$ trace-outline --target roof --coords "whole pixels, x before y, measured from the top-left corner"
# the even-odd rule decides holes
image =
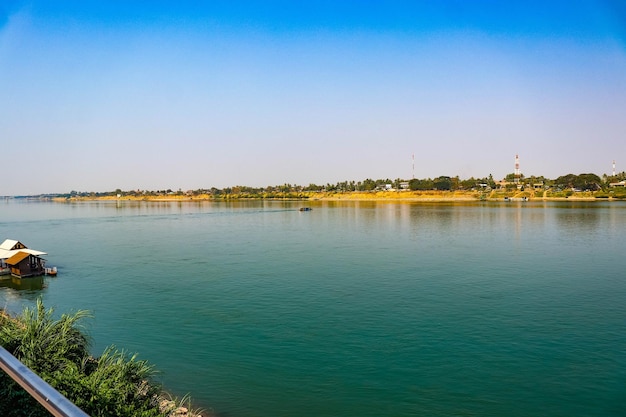
[[[0,249],[0,259],[6,259],[10,258],[19,252],[24,252],[32,255],[39,256],[47,255],[48,254],[44,252],[31,249],[9,250],[11,251]]]
[[[31,255],[30,253],[20,251],[14,255],[8,259],[7,258],[6,264],[9,265],[16,265],[18,264]]]
[[[8,251],[13,249],[16,244],[19,243],[17,240],[6,239],[1,245],[0,243],[0,249],[3,249]]]
[[[32,255],[38,256],[47,255],[47,253],[40,251],[32,249],[27,249],[25,245],[19,241],[10,239],[6,239],[0,246],[0,259],[6,259],[10,258],[19,252],[25,252]],[[23,248],[21,249],[16,249],[17,244]]]

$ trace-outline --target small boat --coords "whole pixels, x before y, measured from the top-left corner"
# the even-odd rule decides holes
[[[51,276],[56,276],[57,274],[57,267],[52,267],[50,268],[46,267],[45,270],[45,274]]]
[[[313,209],[309,207],[302,207],[298,210],[301,211],[310,211]]]

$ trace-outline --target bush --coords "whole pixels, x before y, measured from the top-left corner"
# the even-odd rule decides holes
[[[109,346],[99,358],[92,358],[88,352],[89,346],[88,339],[83,332],[79,322],[90,314],[82,310],[72,315],[63,315],[57,321],[53,317],[53,309],[46,310],[39,299],[35,308],[26,308],[22,314],[16,318],[0,317],[0,344],[43,379],[92,417],[124,416],[133,417],[153,417],[164,416],[158,405],[160,387],[149,382],[155,371],[147,362]],[[5,374],[0,374],[0,415],[8,417],[18,416],[49,417],[49,413]]]

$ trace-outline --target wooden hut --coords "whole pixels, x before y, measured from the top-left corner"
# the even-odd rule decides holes
[[[39,257],[47,253],[27,248],[24,244],[16,240],[7,239],[0,244],[0,275],[5,275],[12,274],[16,276],[25,276],[42,275],[37,273],[38,269],[35,265],[41,265],[42,269],[45,261]],[[18,267],[17,263],[22,262],[26,259],[21,256],[14,258],[14,257],[20,253],[25,253],[33,256],[27,260],[28,264],[33,265],[32,274],[26,271],[28,268],[21,269],[25,275],[18,274],[14,272],[14,267]],[[8,261],[13,258],[15,265],[9,265]]]
[[[45,270],[45,260],[36,255],[31,254],[27,252],[19,251],[8,259],[7,258],[6,263],[10,269],[12,275],[20,278],[43,275]]]

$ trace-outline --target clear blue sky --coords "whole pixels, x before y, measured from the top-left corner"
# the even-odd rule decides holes
[[[0,142],[4,159],[0,195],[124,189],[191,189],[240,185],[321,184],[369,178],[411,178],[414,153],[416,178],[450,175],[500,178],[513,171],[515,153],[520,155],[522,174],[555,177],[570,173],[610,174],[613,159],[619,172],[626,170],[626,4],[622,1],[294,1],[0,1]]]

